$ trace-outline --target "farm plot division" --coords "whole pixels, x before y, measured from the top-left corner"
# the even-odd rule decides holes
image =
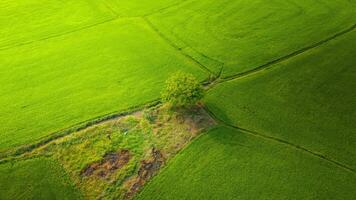
[[[185,198],[224,197],[213,195],[224,194],[232,197],[238,193],[240,198],[249,198],[255,194],[262,193],[256,198],[273,197],[281,199],[287,196],[298,198],[317,198],[354,199],[355,175],[355,127],[352,122],[356,120],[355,107],[355,56],[354,52],[356,3],[352,1],[265,1],[169,0],[146,1],[142,0],[129,1],[101,0],[59,1],[5,0],[0,8],[0,106],[0,155],[24,145],[35,143],[59,131],[85,121],[138,106],[159,98],[160,91],[167,77],[178,70],[191,72],[202,81],[212,76],[219,77],[220,82],[209,91],[205,102],[212,115],[225,126],[230,126],[206,133],[181,154],[140,194],[138,198]],[[0,185],[9,185],[12,180],[16,186],[2,193],[1,199],[24,198],[81,198],[80,192],[66,178],[57,180],[64,172],[56,161],[39,159],[32,161],[17,160],[1,165]],[[38,175],[43,171],[49,171],[48,183],[52,187],[42,187],[38,180],[44,178]],[[224,137],[231,137],[235,144],[254,148],[249,150],[226,143]],[[27,177],[26,187],[16,179],[21,176]],[[209,165],[217,156],[221,157],[222,163]],[[219,173],[224,169],[234,172],[228,176]],[[247,187],[243,192],[232,188],[236,186]],[[239,158],[244,151],[252,159]],[[170,183],[176,180],[180,187],[172,188]],[[189,170],[181,170],[188,162],[190,166]],[[162,193],[153,192],[163,185]],[[246,180],[256,180],[258,184],[254,185]],[[322,179],[328,174],[332,174],[328,180]],[[253,173],[257,171],[260,176],[256,178]],[[203,156],[204,148],[210,148]],[[190,183],[200,186],[191,188]],[[274,190],[283,186],[279,193]],[[262,154],[258,148],[266,149]],[[61,188],[55,192],[50,188]],[[215,183],[210,185],[202,184],[208,182]],[[186,178],[177,180],[177,176]]]

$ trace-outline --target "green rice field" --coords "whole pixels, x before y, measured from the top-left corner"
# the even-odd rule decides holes
[[[0,200],[15,199],[241,199],[329,199],[356,200],[356,0],[271,0],[81,0],[3,0],[0,5]],[[161,93],[168,78],[178,71],[193,74],[204,86],[205,92],[200,111],[182,115],[162,112]],[[105,163],[105,156],[131,149],[140,151],[126,154],[135,157],[131,160],[122,161],[112,168]],[[84,177],[84,172],[91,164],[95,167],[103,165],[105,169],[96,177]],[[153,171],[142,173],[144,166],[159,161],[152,152],[161,152],[159,164]],[[110,121],[126,115],[131,125],[119,127]],[[104,129],[94,129],[99,126],[109,120]],[[175,137],[174,132],[180,130],[183,134]],[[141,119],[134,123],[130,120],[135,117]],[[199,129],[196,123],[205,125]],[[72,140],[79,133],[79,139]]]

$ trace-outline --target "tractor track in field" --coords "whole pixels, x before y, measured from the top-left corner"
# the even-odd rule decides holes
[[[327,43],[330,41],[337,39],[339,37],[351,32],[356,29],[356,23],[354,24],[348,28],[337,33],[331,36],[313,44],[305,47],[301,49],[295,51],[289,54],[276,59],[268,62],[264,64],[247,71],[243,72],[233,75],[220,78],[216,82],[217,84],[238,79],[247,77],[258,73],[269,69],[273,68],[273,66],[277,64],[285,61],[297,56],[314,49]]]
[[[142,18],[151,29],[163,40],[170,46],[180,53],[182,55],[196,64],[204,71],[208,72],[210,74],[216,74],[204,65],[199,61],[195,59],[190,55],[182,51],[182,48],[177,45],[163,34],[164,33],[160,32],[158,28],[151,22],[145,17],[142,17]],[[208,58],[208,57],[204,55],[204,56]]]
[[[168,10],[175,7],[178,7],[185,4],[186,3],[194,1],[195,0],[183,0],[183,1],[173,4],[167,6],[156,10],[141,16],[141,17],[145,17],[159,13],[164,12],[162,11]]]
[[[221,76],[223,69],[223,64],[221,70],[215,80],[210,83],[206,85],[207,89],[212,89],[215,85],[234,80],[250,76],[269,69],[275,65],[297,56],[314,49],[327,43],[356,29],[356,24],[354,24],[346,29],[336,33],[333,35],[313,44],[271,61],[250,70],[240,73],[222,78]],[[356,174],[356,170],[334,159],[328,157],[322,154],[308,149],[302,146],[298,145],[292,143],[282,139],[257,132],[240,127],[232,125],[218,118],[214,113],[207,109],[206,109],[209,114],[217,121],[221,123],[226,126],[242,131],[248,134],[268,140],[280,143],[294,149],[302,151],[310,155],[318,158],[337,166],[346,171]],[[204,69],[212,74],[215,74],[210,69],[189,55],[183,52],[181,48],[175,44],[156,28],[148,19],[144,18],[146,22],[150,25],[153,30],[171,46],[181,53],[185,56],[197,63]],[[202,54],[204,57],[215,60],[203,54]]]
[[[182,42],[189,48],[196,52],[203,57],[213,61],[221,64],[221,68],[218,74],[214,73],[213,71],[203,64],[198,60],[194,58],[189,54],[182,51],[185,48],[182,48],[177,45],[161,32],[147,17],[148,15],[142,17],[145,22],[168,44],[178,51],[184,56],[195,63],[201,68],[215,77],[213,81],[209,83],[209,88],[215,87],[214,85],[238,79],[247,77],[272,68],[277,64],[285,61],[297,56],[314,49],[340,37],[356,29],[356,23],[347,28],[328,37],[320,41],[305,47],[292,52],[291,53],[278,58],[267,62],[250,70],[249,70],[229,76],[221,77],[225,63],[212,58],[196,50],[192,47],[184,43],[184,41],[180,40]]]
[[[65,136],[76,131],[114,118],[129,113],[126,111],[117,112],[109,114],[90,120],[85,121],[55,132],[44,139],[41,140],[36,143],[25,145],[9,151],[0,152],[0,164],[8,159],[6,158],[20,156],[44,145],[54,140]],[[312,45],[288,55],[272,61],[266,64],[251,70],[225,78],[221,78],[223,67],[213,81],[205,83],[205,87],[208,91],[219,84],[237,79],[246,77],[271,68],[275,64],[279,63],[317,47],[347,33],[353,31],[356,27],[356,23],[353,26],[313,45]],[[290,144],[286,141],[266,135],[256,133],[239,127],[235,127],[246,132],[254,133],[259,135],[262,137],[272,139],[281,143],[288,144],[298,149],[303,150],[318,157],[333,163],[356,174],[355,170],[337,161],[328,158],[323,155],[316,153],[298,145]],[[132,17],[136,19],[142,19],[167,43],[193,62],[212,75],[214,75],[214,73],[201,63],[186,53],[182,52],[182,49],[175,44],[165,36],[149,21],[143,17]],[[153,103],[155,104],[159,103],[159,99],[134,107],[145,108]],[[117,20],[119,18],[115,18],[84,28],[83,26],[81,30],[105,23],[111,21]],[[228,126],[233,127],[233,126],[217,118],[210,110],[209,113],[219,121]],[[127,110],[138,110],[131,108]],[[62,34],[57,36],[58,37],[66,34]],[[52,38],[51,36],[46,39]],[[77,30],[70,32],[76,32]],[[32,43],[37,41],[33,41]]]
[[[277,64],[304,53],[309,51],[350,32],[356,29],[356,24],[354,24],[348,28],[318,42],[271,61],[247,71],[226,77],[221,77],[223,69],[224,63],[222,63],[222,67],[218,75],[216,74],[202,63],[187,53],[183,52],[181,47],[177,45],[167,37],[152,23],[146,18],[148,16],[191,1],[187,0],[182,2],[162,8],[149,14],[137,17],[120,17],[110,6],[110,9],[116,17],[96,23],[81,27],[73,30],[52,35],[37,40],[21,43],[14,45],[9,45],[4,47],[0,47],[0,51],[31,44],[37,42],[59,37],[76,32],[94,27],[103,24],[120,19],[141,19],[163,40],[182,55],[197,65],[203,70],[207,72],[211,75],[216,75],[214,80],[206,84],[207,89],[210,89],[217,85],[225,82],[247,77],[272,68]],[[6,162],[8,158],[15,158],[40,147],[52,141],[65,136],[82,129],[129,113],[124,111],[123,112],[111,114],[83,122],[68,128],[58,131],[54,134],[50,134],[47,138],[36,143],[20,147],[9,153],[7,152],[0,152],[0,163]],[[232,125],[220,119],[213,113],[207,109],[207,112],[217,121],[224,125],[264,139],[270,140],[307,153],[333,164],[351,173],[356,174],[356,170],[336,160],[330,158],[326,156],[303,147],[278,138]],[[140,109],[149,106],[153,102],[155,104],[159,103],[159,99],[149,103],[143,104],[130,111]],[[208,59],[215,60],[199,52],[196,52]]]
[[[219,73],[215,80],[207,85],[208,88],[211,88],[218,84],[237,79],[250,76],[269,69],[274,65],[282,62],[309,51],[331,41],[352,31],[356,29],[356,24],[354,24],[348,28],[322,40],[313,44],[298,50],[274,60],[268,62],[251,70],[247,71],[227,77],[221,78],[224,63],[222,63],[222,68]],[[335,165],[344,170],[351,173],[356,174],[356,170],[334,159],[328,157],[322,154],[308,149],[302,146],[298,145],[292,143],[282,139],[257,132],[240,127],[232,125],[220,119],[213,113],[210,110],[206,109],[209,114],[217,121],[221,123],[226,126],[236,129],[240,130],[248,134],[268,140],[280,143],[294,149],[302,151],[320,159]],[[214,75],[214,72],[197,60],[188,54],[182,51],[182,49],[173,42],[162,33],[145,17],[143,17],[144,21],[165,41],[171,46],[178,51],[183,55],[197,64],[204,70]],[[209,59],[215,60],[207,56],[198,52],[203,56]]]
[[[43,37],[39,39],[20,43],[7,45],[2,47],[0,47],[0,51],[3,51],[18,47],[24,46],[43,41],[48,40],[53,38],[57,38],[63,36],[73,33],[88,29],[104,24],[109,22],[114,21],[118,19],[122,19],[119,17],[115,17],[103,21],[91,24],[67,31],[55,34],[50,34],[49,36]]]
[[[355,175],[356,175],[356,170],[351,167],[350,167],[345,164],[334,159],[328,157],[322,154],[308,149],[304,147],[287,141],[282,139],[265,134],[247,129],[234,125],[228,123],[216,116],[209,108],[205,107],[205,109],[213,119],[225,126],[235,129],[239,130],[247,134],[267,140],[279,143],[291,148],[307,153],[307,154],[318,158],[334,165],[348,172],[350,172]]]
[[[113,21],[121,19],[139,19],[152,15],[156,14],[171,8],[176,7],[177,7],[191,1],[192,0],[184,0],[184,1],[171,5],[165,7],[152,12],[144,15],[135,16],[129,17],[131,16],[121,16],[108,4],[107,3],[103,3],[106,8],[114,15],[113,18],[112,18],[95,23],[82,26],[82,27],[75,28],[71,30],[52,34],[50,34],[47,36],[39,38],[40,39],[33,40],[17,43],[10,44],[2,46],[0,46],[0,51],[3,51],[18,47],[24,46],[43,41],[67,35],[73,33],[88,29]]]
[[[110,11],[116,18],[119,17],[118,13],[114,10],[110,4],[104,1],[103,4],[109,11],[110,9]]]
[[[267,63],[253,69],[237,74],[227,77],[221,78],[220,76],[209,85],[207,87],[208,90],[219,84],[229,81],[231,81],[242,78],[248,77],[252,75],[258,74],[258,73],[272,68],[277,64],[309,51],[337,38],[351,32],[356,29],[356,24],[353,25],[346,29],[337,33],[314,44],[298,50],[292,53],[271,61]],[[305,152],[312,156],[316,157],[337,166],[346,171],[356,174],[356,170],[334,159],[328,157],[322,154],[308,149],[304,147],[287,141],[282,139],[261,133],[230,124],[219,118],[212,112],[206,107],[207,112],[217,121],[228,127],[230,127],[244,132],[248,134],[268,140],[280,143],[292,148]]]

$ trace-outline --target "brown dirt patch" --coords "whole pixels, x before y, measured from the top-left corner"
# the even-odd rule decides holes
[[[129,162],[131,155],[130,157],[130,152],[127,150],[121,150],[117,152],[111,152],[106,154],[101,161],[95,162],[89,165],[85,168],[82,170],[81,175],[84,176],[94,176],[102,178],[106,178],[122,167]]]
[[[188,111],[182,111],[180,112],[181,114],[177,116],[179,123],[184,124],[187,126],[187,131],[191,133],[195,136],[201,132],[202,130],[213,126],[217,124],[216,123],[214,119],[209,115],[203,107],[204,106],[197,106]]]
[[[164,164],[165,160],[165,159],[162,153],[157,149],[153,148],[151,154],[151,158],[147,160],[143,160],[142,159],[140,168],[139,168],[137,176],[132,180],[130,181],[129,185],[129,189],[125,195],[125,199],[132,199],[133,196],[141,189],[143,185],[155,175]]]

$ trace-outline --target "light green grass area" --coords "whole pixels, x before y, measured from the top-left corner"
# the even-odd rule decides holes
[[[178,5],[187,0],[153,0],[155,1],[149,0],[102,0],[120,17],[134,17],[143,16],[155,13],[169,8]]]
[[[14,163],[0,164],[0,200],[28,200],[32,199],[41,200],[69,200],[73,199],[74,200],[81,199],[81,195],[74,186],[64,171],[59,164],[47,158],[37,158],[29,160],[21,161]]]
[[[163,33],[178,46],[204,63],[212,70],[216,72],[221,65],[218,61],[225,63],[222,76],[227,76],[250,70],[271,61],[324,39],[353,25],[356,17],[355,1],[339,0],[332,1],[322,0],[318,1],[310,0],[295,0],[285,1],[275,0],[266,2],[262,0],[197,0],[187,2],[181,5],[149,17],[150,21]],[[209,63],[207,57],[212,58]]]
[[[198,66],[176,52],[173,48],[168,45],[142,20],[118,20],[64,36],[0,52],[0,85],[1,89],[0,104],[0,150],[12,146],[34,141],[54,131],[94,117],[117,111],[141,104],[159,97],[161,89],[165,81],[169,75],[179,70],[193,73],[202,80],[205,76],[205,72]]]
[[[211,91],[206,99],[207,106],[221,119],[231,124],[251,130],[276,137],[306,148],[324,155],[356,169],[356,89],[356,54],[354,50],[356,45],[356,31],[353,31],[319,47],[281,63],[269,70],[238,80],[222,83]]]
[[[11,47],[21,44],[35,41],[54,36],[56,36],[76,30],[112,19],[115,15],[104,4],[94,0],[68,0],[64,1],[42,0],[2,0],[0,8],[0,49]]]
[[[196,140],[180,154],[156,177],[145,188],[136,199],[163,199],[167,200],[180,199],[192,199],[196,200],[215,199],[326,199],[356,199],[356,193],[354,189],[356,184],[355,175],[309,154],[272,141],[259,138],[231,129],[222,127],[211,131]]]

